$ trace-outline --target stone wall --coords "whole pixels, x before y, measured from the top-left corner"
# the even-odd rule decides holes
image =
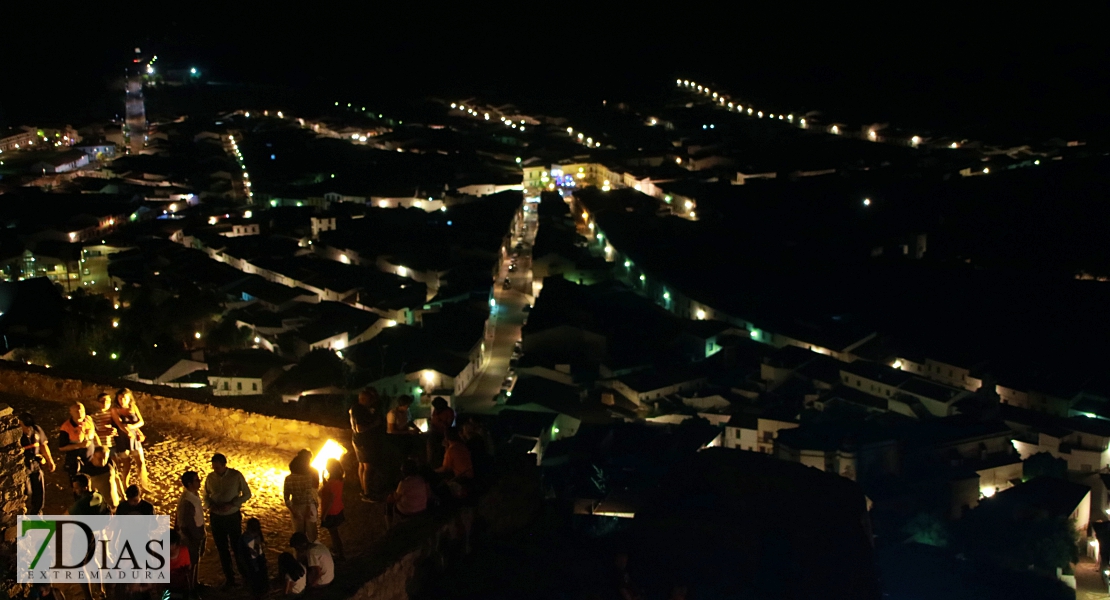
[[[5,530],[5,538],[8,542],[14,539],[14,535],[6,530],[10,527],[14,528],[16,515],[23,514],[25,501],[23,492],[28,474],[23,462],[19,441],[21,434],[20,424],[11,407],[0,403],[0,529]]]
[[[19,440],[21,433],[19,423],[11,408],[0,403],[0,532],[2,536],[0,544],[0,573],[14,573],[15,562],[14,543],[17,536],[16,520],[18,516],[24,514],[25,506],[24,487],[29,476],[23,463]],[[3,577],[0,587],[0,596],[14,594],[13,584],[14,578]]]
[[[421,593],[422,581],[434,576],[437,571],[453,558],[469,552],[469,538],[474,519],[474,511],[469,508],[463,508],[444,518],[408,523],[389,532],[383,540],[380,554],[377,558],[382,564],[369,564],[361,571],[366,574],[377,573],[359,586],[345,586],[341,581],[328,600],[408,600],[412,595]]]
[[[128,381],[89,381],[67,377],[47,371],[15,365],[0,364],[0,391],[44,401],[68,403],[76,401],[88,402],[104,391],[126,386],[132,388],[145,420],[153,426],[164,425],[187,428],[207,437],[262,444],[282,450],[316,449],[329,437],[350,447],[350,430],[326,426],[306,421],[277,417],[237,408],[207,404],[200,395],[195,399],[170,397],[142,389],[162,391],[152,386],[138,386]]]

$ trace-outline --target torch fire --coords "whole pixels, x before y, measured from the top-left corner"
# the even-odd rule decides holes
[[[333,439],[328,439],[320,450],[316,454],[311,464],[323,478],[328,460],[334,458],[338,460],[347,453],[347,449]]]

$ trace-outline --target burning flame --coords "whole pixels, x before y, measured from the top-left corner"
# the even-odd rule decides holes
[[[333,458],[337,459],[341,459],[343,455],[347,453],[347,449],[333,439],[328,439],[320,450],[316,454],[311,464],[311,466],[319,472],[322,478],[328,461]]]

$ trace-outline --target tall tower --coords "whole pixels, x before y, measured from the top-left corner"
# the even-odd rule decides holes
[[[143,77],[143,67],[139,48],[135,48],[135,56],[128,69],[126,83],[126,125],[129,141],[130,152],[137,155],[145,146],[147,134],[147,122],[145,116],[145,109],[142,91]]]

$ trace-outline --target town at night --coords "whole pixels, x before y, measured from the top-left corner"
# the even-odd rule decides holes
[[[56,15],[78,26],[73,37],[23,30],[9,40],[0,113],[0,598],[45,600],[476,599],[628,600],[777,599],[1110,599],[1110,437],[1110,123],[1105,114],[1110,51],[1090,14],[1019,24],[989,13],[927,23],[870,15],[823,17],[688,6],[648,15],[606,7],[572,16],[570,7],[516,10],[372,7],[351,12],[273,6],[130,16],[91,6]]]

